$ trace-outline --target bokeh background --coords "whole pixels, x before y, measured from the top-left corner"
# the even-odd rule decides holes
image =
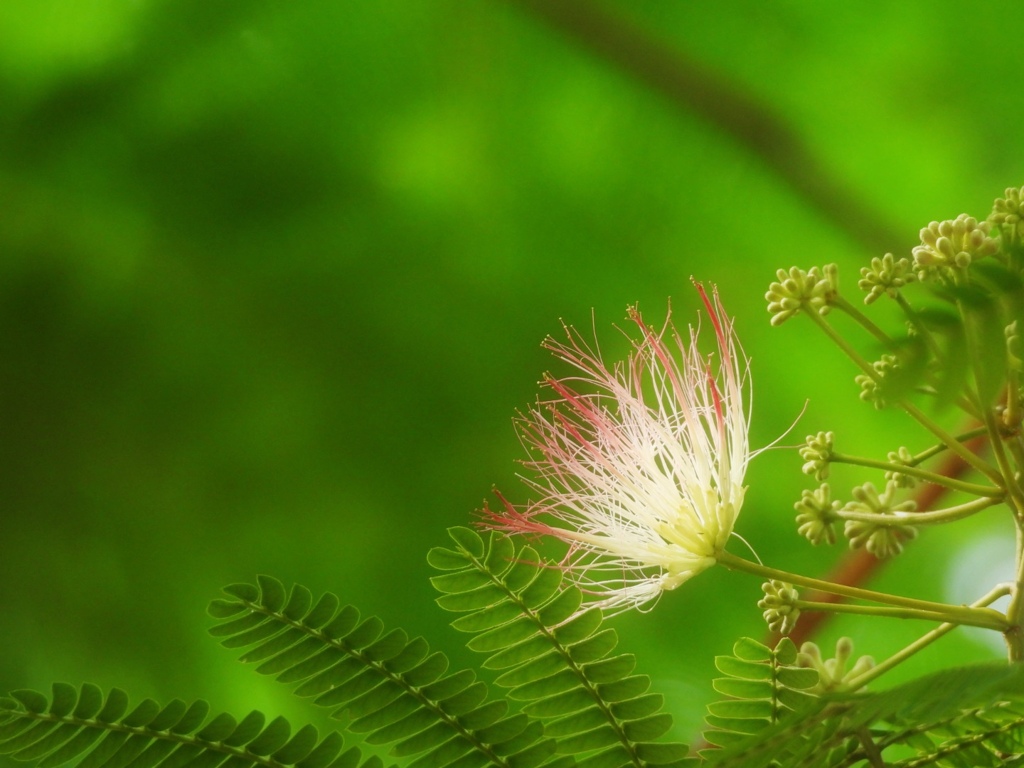
[[[308,720],[285,690],[244,668],[206,635],[205,605],[223,585],[267,573],[339,596],[446,651],[462,666],[472,659],[433,601],[425,552],[470,518],[495,484],[520,501],[512,414],[536,398],[536,381],[553,364],[538,343],[564,320],[597,331],[610,358],[626,348],[615,328],[633,302],[660,318],[669,300],[680,325],[697,318],[690,276],[717,284],[754,363],[754,445],[782,442],[753,463],[739,531],[767,563],[825,573],[843,549],[815,549],[795,534],[792,505],[806,486],[795,447],[806,434],[832,428],[846,452],[879,455],[920,438],[897,413],[875,411],[858,400],[853,368],[807,323],[769,327],[763,295],[777,268],[835,262],[852,296],[859,267],[888,250],[906,254],[926,222],[968,212],[983,218],[1006,186],[1024,184],[1021,12],[1018,2],[612,2],[267,0],[7,0],[0,13],[0,688],[47,688],[53,679],[123,687],[135,696],[203,698],[240,715],[254,706]],[[634,651],[677,716],[677,737],[690,739],[712,694],[713,659],[741,635],[762,635],[756,580],[715,569],[663,599],[654,612],[615,618],[624,649]],[[967,600],[986,590],[1012,542],[1010,522],[993,515],[954,530],[927,532],[874,583],[931,599]],[[860,651],[884,658],[926,627],[845,622],[828,625],[821,642],[851,633]],[[999,652],[977,635],[959,632],[913,661],[892,678]],[[863,473],[838,473],[837,489],[863,481]]]

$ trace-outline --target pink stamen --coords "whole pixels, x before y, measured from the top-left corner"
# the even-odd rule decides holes
[[[525,482],[540,497],[520,508],[499,495],[503,510],[483,509],[481,524],[510,533],[554,537],[568,544],[568,551],[560,564],[584,591],[600,598],[598,604],[614,609],[644,605],[710,565],[731,534],[742,496],[743,477],[749,457],[743,396],[747,378],[733,349],[740,350],[717,292],[694,282],[711,322],[718,349],[717,363],[698,352],[696,331],[691,328],[687,345],[667,318],[659,331],[645,323],[636,307],[628,315],[641,333],[625,363],[609,368],[602,359],[596,343],[588,345],[576,331],[566,326],[566,343],[547,339],[543,345],[577,372],[561,379],[546,375],[544,382],[555,398],[541,402],[516,420],[522,443],[534,456],[523,464],[535,476]],[[675,344],[666,344],[666,334],[671,334]]]

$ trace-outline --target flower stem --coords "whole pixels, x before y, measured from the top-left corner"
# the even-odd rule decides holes
[[[882,526],[940,524],[966,518],[984,509],[1002,502],[1003,498],[981,498],[963,504],[943,509],[926,512],[895,512],[888,514],[879,514],[868,512],[860,512],[841,509],[837,513],[842,519],[866,522]]]
[[[946,622],[924,634],[918,639],[882,662],[847,682],[848,690],[855,691],[863,687],[948,633],[959,625],[952,622]],[[986,607],[999,598],[1011,593],[1012,587],[1006,583],[997,586],[982,598],[973,603],[971,607]]]
[[[1001,487],[1004,480],[1001,474],[993,467],[971,451],[953,436],[948,433],[918,408],[906,400],[900,400],[899,405],[920,424],[931,432],[952,451],[965,461]]]
[[[827,593],[904,608],[927,612],[935,619],[1004,631],[1011,626],[1003,614],[992,609],[957,606],[888,594],[830,582],[787,572],[747,560],[723,550],[716,554],[717,561],[730,570],[742,571],[765,579],[775,579]]]
[[[987,409],[984,413],[984,422],[988,430],[993,453],[1004,479],[1013,508],[1018,512],[1024,508],[1024,493],[1017,479],[1017,475],[1011,462],[1004,445],[999,424],[992,409]]]
[[[1020,391],[1020,376],[1016,369],[1011,365],[1007,367],[1007,378],[1005,391],[1006,395],[1005,409],[1003,413],[1002,420],[1004,426],[1011,429],[1019,429],[1022,419]]]
[[[918,336],[922,339],[928,351],[934,359],[944,366],[947,362],[947,357],[938,346],[933,336],[918,314],[910,305],[902,294],[897,291],[896,301],[907,316],[911,324],[916,328]],[[965,395],[955,401],[962,410],[980,419],[978,401],[978,397],[969,384],[964,384]]]
[[[867,361],[844,339],[816,312],[807,312],[808,315],[826,334],[856,365],[868,375],[877,380],[878,376],[871,364]]]
[[[867,615],[906,619],[922,619],[932,621],[945,622],[948,617],[945,613],[890,606],[865,605],[836,603],[832,603],[797,600],[792,603],[801,610]],[[985,628],[996,629],[986,618],[982,624],[970,624],[974,626],[981,626]]]
[[[1012,663],[1019,663],[1024,662],[1024,635],[1021,624],[1024,617],[1024,523],[1019,516],[1015,518],[1016,528],[1016,572],[1012,592],[1011,601],[1006,614],[1010,626],[1004,633],[1004,638],[1007,646],[1008,660]]]
[[[1013,459],[1017,466],[1024,467],[1024,445],[1021,441],[1021,437],[1018,433],[1008,441],[1008,448]]]
[[[919,337],[923,339],[926,347],[933,357],[940,362],[944,361],[944,356],[929,329],[922,321],[919,315],[900,292],[897,292],[895,298],[897,303],[904,312],[913,326],[917,331]]]
[[[968,310],[963,301],[958,301],[957,305],[966,334],[968,358],[974,372],[974,378],[980,397],[986,394],[990,397],[997,397],[997,392],[1001,387],[992,380],[992,366],[982,357],[983,341],[983,332],[975,318]],[[1016,512],[1024,509],[1024,492],[1017,481],[1015,472],[1007,457],[1000,426],[997,422],[994,410],[987,399],[980,403],[983,422],[987,429],[993,454],[1003,482],[995,481],[1006,488],[1009,494]]]
[[[1001,499],[1005,496],[1005,492],[1001,488],[963,481],[921,469],[915,466],[899,464],[894,464],[884,461],[835,453],[829,456],[830,463],[842,463],[889,471],[895,471],[956,490],[962,491],[976,496],[997,497]]]
[[[1003,478],[997,470],[968,449],[918,408],[904,398],[897,403],[914,419],[966,462],[982,473],[998,485],[1003,484]],[[877,382],[881,379],[871,365],[816,312],[807,313],[840,349],[867,375]]]
[[[856,307],[850,302],[840,296],[836,296],[834,300],[835,306],[845,312],[879,341],[888,345],[892,343],[892,339]]]
[[[948,450],[948,446],[943,443],[938,443],[920,452],[913,457],[915,464],[921,463]],[[987,434],[987,427],[980,426],[955,436],[957,441],[966,444],[976,438]]]

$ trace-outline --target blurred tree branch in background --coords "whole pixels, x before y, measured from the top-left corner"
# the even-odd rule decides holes
[[[766,104],[734,82],[663,41],[626,16],[589,0],[506,0],[542,20],[567,37],[573,38],[592,52],[669,100],[676,108],[696,114],[755,154],[809,207],[872,254],[894,250],[907,239],[883,215],[862,200],[818,161],[794,129]]]

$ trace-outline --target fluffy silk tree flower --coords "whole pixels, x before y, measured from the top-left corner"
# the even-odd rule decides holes
[[[483,510],[485,526],[511,533],[556,537],[570,546],[561,565],[584,591],[593,595],[597,604],[612,611],[644,606],[714,564],[730,537],[744,498],[744,476],[751,453],[748,446],[749,390],[748,364],[715,289],[710,297],[701,284],[695,284],[707,311],[717,353],[705,356],[698,347],[698,329],[691,327],[687,339],[679,335],[668,317],[660,330],[648,326],[634,307],[628,313],[640,332],[627,361],[607,367],[596,344],[590,347],[574,329],[566,327],[567,343],[547,339],[544,346],[577,370],[566,378],[545,377],[544,385],[555,394],[518,417],[516,427],[532,458],[524,462],[531,475],[524,480],[539,497],[520,508],[498,495],[503,508]]]

